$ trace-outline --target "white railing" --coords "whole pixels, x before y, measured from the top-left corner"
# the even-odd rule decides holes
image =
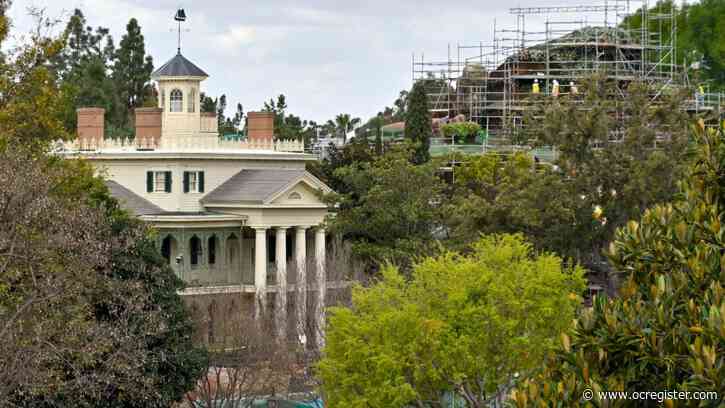
[[[221,151],[230,152],[244,150],[260,150],[284,152],[304,152],[304,142],[293,140],[278,141],[254,140],[237,141],[233,140],[222,140],[215,134],[197,134],[195,135],[185,135],[163,138],[139,138],[131,140],[111,139],[78,139],[68,142],[60,142],[57,150],[66,151],[92,151],[96,152],[115,151],[156,150],[179,152],[190,152]]]

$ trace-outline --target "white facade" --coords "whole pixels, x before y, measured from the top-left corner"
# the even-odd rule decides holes
[[[318,282],[316,299],[325,300],[325,241],[323,225],[328,212],[320,197],[331,190],[305,170],[305,163],[315,158],[309,154],[282,151],[291,144],[248,141],[235,142],[219,141],[211,124],[206,124],[199,108],[200,83],[207,75],[191,64],[201,74],[175,75],[168,62],[153,75],[159,90],[159,107],[163,109],[161,139],[154,149],[136,148],[133,144],[121,145],[116,142],[98,141],[91,150],[77,142],[64,145],[64,155],[88,159],[109,182],[109,187],[121,204],[158,229],[158,246],[178,276],[190,285],[181,295],[245,292],[254,292],[262,305],[267,292],[286,293],[298,285],[307,286],[307,272]],[[309,258],[318,266],[315,271],[305,271]],[[283,304],[278,313],[286,313],[286,296],[278,298]],[[293,271],[287,271],[287,264],[300,265]]]

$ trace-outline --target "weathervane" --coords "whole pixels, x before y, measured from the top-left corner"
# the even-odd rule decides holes
[[[174,16],[174,20],[178,22],[178,36],[177,51],[180,55],[181,43],[181,22],[186,21],[186,16],[185,12],[183,8],[179,8]]]

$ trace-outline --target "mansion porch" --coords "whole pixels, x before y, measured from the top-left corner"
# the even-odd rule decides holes
[[[192,228],[158,228],[157,246],[177,276],[187,284],[187,288],[179,294],[183,295],[218,292],[254,292],[260,288],[273,293],[285,286],[291,291],[298,282],[306,283],[306,276],[300,277],[299,265],[304,265],[305,275],[309,272],[325,276],[324,263],[319,271],[315,270],[307,271],[311,268],[317,269],[318,260],[324,260],[326,255],[324,228],[307,226],[252,227],[242,226],[240,227]]]

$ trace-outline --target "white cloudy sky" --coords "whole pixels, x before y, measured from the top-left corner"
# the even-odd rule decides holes
[[[82,9],[90,25],[109,27],[117,44],[128,20],[133,16],[139,20],[146,42],[147,52],[152,54],[157,68],[176,53],[176,36],[173,14],[178,7],[185,8],[188,18],[185,26],[190,31],[182,34],[182,53],[211,75],[202,85],[206,92],[215,96],[225,92],[231,107],[241,101],[246,111],[259,109],[265,100],[280,93],[286,94],[290,111],[306,119],[324,121],[343,111],[366,119],[392,102],[400,90],[411,86],[411,54],[425,52],[426,59],[445,57],[448,44],[487,42],[492,38],[493,24],[515,26],[516,18],[508,13],[509,7],[574,4],[571,0],[495,0],[368,0],[360,1],[338,0],[268,0],[264,1],[215,0],[15,0],[10,13],[17,33],[32,28],[32,21],[27,15],[27,7],[43,7],[48,15],[66,19],[75,7]],[[592,0],[583,0],[575,4],[603,4]]]

